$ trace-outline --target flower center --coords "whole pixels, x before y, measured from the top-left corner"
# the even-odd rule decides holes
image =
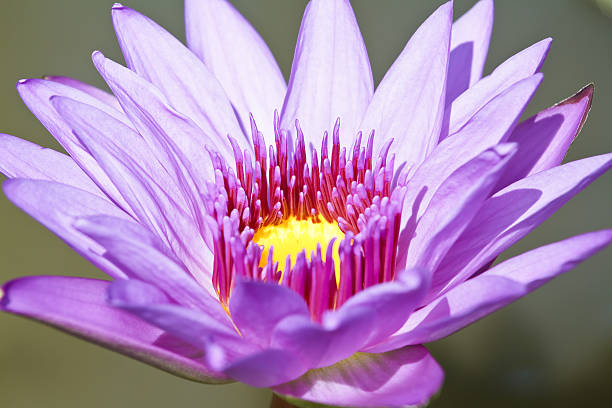
[[[253,149],[241,149],[235,139],[229,138],[236,165],[234,171],[219,154],[209,151],[215,170],[215,183],[207,186],[210,197],[206,221],[209,225],[214,246],[213,285],[222,304],[228,306],[236,279],[251,279],[284,285],[304,297],[313,319],[319,321],[326,310],[338,308],[352,296],[368,287],[395,279],[396,254],[405,188],[403,181],[394,186],[394,155],[388,156],[391,139],[385,143],[378,154],[374,155],[374,131],[364,144],[360,132],[351,146],[340,146],[339,119],[331,133],[324,132],[319,150],[311,144],[307,144],[297,121],[294,139],[291,133],[281,130],[277,113],[274,120],[274,143],[268,148],[253,120],[251,127]],[[327,145],[331,137],[331,150]]]
[[[293,216],[278,224],[274,224],[262,227],[255,232],[252,241],[264,247],[259,265],[263,269],[269,261],[269,253],[272,249],[272,262],[279,262],[280,270],[284,270],[288,256],[292,265],[296,263],[296,257],[300,252],[305,251],[307,259],[312,260],[312,254],[317,252],[317,246],[325,248],[332,239],[337,238],[334,244],[333,257],[336,267],[336,281],[339,281],[339,272],[340,260],[338,254],[338,244],[345,237],[336,222],[329,222],[325,220],[318,222],[314,222],[310,219],[306,220],[299,220]]]

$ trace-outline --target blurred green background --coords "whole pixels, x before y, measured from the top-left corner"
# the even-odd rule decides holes
[[[431,407],[609,407],[612,375],[612,250],[607,250],[523,300],[430,347],[446,371],[446,381],[441,395]],[[0,406],[10,408],[33,407],[221,407],[267,407],[270,393],[242,385],[212,386],[190,383],[39,324],[0,313]],[[570,95],[591,81],[595,83],[595,101],[588,121],[566,161],[611,151],[610,123],[612,107],[612,9],[611,0],[497,0],[495,16],[496,20],[486,72],[514,53],[549,35],[556,39],[544,69],[545,80],[527,113],[532,114]],[[103,86],[88,58],[92,50],[102,49],[109,58],[121,59],[109,16],[111,2],[96,0],[2,0],[0,19],[0,132],[16,135],[48,147],[60,148],[20,101],[13,86],[18,79],[49,74],[66,75]],[[36,222],[22,213],[0,196],[0,281],[31,274],[59,274],[102,277],[99,272]],[[352,2],[367,45],[375,77],[378,82],[415,29],[441,1],[377,0],[356,0]],[[509,252],[513,254],[586,231],[611,226],[612,174],[600,179]],[[287,77],[305,1],[271,0],[238,0],[232,1],[268,41]],[[183,40],[183,6],[181,0],[127,0],[126,4],[149,15]],[[456,0],[456,16],[468,9],[474,1]]]

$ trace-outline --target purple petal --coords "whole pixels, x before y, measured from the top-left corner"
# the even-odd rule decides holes
[[[183,346],[179,349],[180,341],[170,341],[170,337],[161,330],[121,310],[106,305],[106,292],[109,282],[87,279],[67,277],[40,276],[21,278],[5,284],[1,291],[0,310],[38,320],[85,339],[179,376],[193,380],[210,383],[228,382],[226,377],[208,370],[200,361],[202,353],[191,349],[188,355],[183,350],[190,350]]]
[[[216,371],[225,365],[228,358],[235,358],[234,354],[242,355],[255,351],[254,347],[243,339],[234,328],[216,320],[208,314],[182,307],[172,303],[164,293],[157,287],[135,279],[114,281],[109,287],[108,293],[109,303],[114,306],[125,310],[206,352],[206,363]]]
[[[293,132],[295,119],[299,120],[307,144],[311,142],[318,147],[325,131],[331,132],[338,117],[342,128],[340,135],[341,145],[351,146],[360,122],[373,94],[373,80],[367,52],[353,11],[348,0],[312,0],[308,5],[304,14],[296,47],[288,90],[281,117],[281,127]]]
[[[379,150],[387,140],[395,139],[390,151],[396,154],[399,164],[419,165],[437,144],[443,121],[445,102],[445,90],[452,21],[452,2],[448,2],[440,7],[419,27],[389,70],[378,87],[361,125],[361,129],[366,132],[373,130],[379,135],[375,139],[375,151]]]
[[[184,199],[180,191],[154,156],[153,152],[146,144],[141,136],[133,130],[93,107],[65,97],[53,97],[53,104],[67,125],[71,127],[79,140],[88,150],[107,174],[121,193],[142,222],[147,222],[147,218],[142,213],[138,199],[130,196],[130,185],[125,182],[125,176],[121,177],[113,173],[106,160],[101,159],[102,154],[116,156],[126,161],[131,160],[160,185],[170,197],[185,208]]]
[[[561,163],[570,145],[579,132],[591,107],[593,92],[593,86],[589,85],[573,96],[543,111],[519,124],[508,140],[519,144],[519,152],[515,157],[497,186],[495,190],[499,190],[520,179],[556,166]]]
[[[552,39],[545,39],[511,57],[499,66],[488,76],[482,79],[456,98],[450,107],[449,134],[453,134],[463,127],[470,119],[475,114],[492,99],[517,82],[533,75],[541,68],[551,43]]]
[[[482,109],[455,135],[442,141],[422,165],[418,167],[414,175],[408,184],[402,216],[403,229],[412,215],[416,219],[420,218],[424,211],[428,206],[433,195],[439,187],[453,172],[485,150],[505,141],[518,121],[524,109],[542,80],[542,74],[537,74],[515,84],[492,100]]]
[[[262,350],[247,341],[244,336],[240,336],[234,329],[220,323],[206,314],[168,303],[164,294],[153,286],[136,280],[114,282],[110,288],[109,293],[110,300],[113,305],[127,310],[148,322],[205,351],[207,364],[216,371],[220,371],[234,379],[258,387],[268,387],[292,380],[300,376],[309,368],[293,353],[281,350],[266,349]]]
[[[429,205],[422,216],[417,222],[416,230],[409,224],[400,236],[401,241],[398,248],[400,267],[404,265],[422,267],[430,271],[435,271],[446,253],[477,213],[484,202],[490,195],[517,149],[515,144],[503,144],[487,150],[458,169],[445,180],[436,191]],[[401,259],[403,253],[407,253],[407,258],[404,264]],[[413,236],[412,240],[408,234]]]
[[[21,80],[16,87],[25,104],[85,172],[109,197],[126,211],[131,210],[121,195],[105,173],[98,164],[72,132],[71,128],[67,125],[51,104],[50,99],[55,96],[64,96],[94,106],[121,121],[125,121],[126,126],[130,126],[129,122],[123,113],[119,112],[87,94],[76,89],[56,82],[39,79]]]
[[[44,148],[28,141],[10,135],[0,134],[0,171],[9,178],[24,178],[59,182],[78,188],[103,198],[108,198],[81,169],[71,157],[51,149]]]
[[[189,308],[196,309],[211,316],[218,321],[232,327],[231,321],[214,296],[214,290],[210,293],[197,283],[183,265],[169,252],[169,248],[156,237],[143,227],[135,223],[111,217],[97,216],[78,219],[74,224],[76,228],[94,240],[106,250],[104,256],[123,271],[128,278],[135,279],[160,287],[167,295],[180,304]]]
[[[233,163],[234,157],[227,139],[223,140],[215,137],[209,137],[194,123],[188,118],[175,111],[166,103],[165,99],[154,86],[130,70],[106,58],[99,52],[95,52],[92,58],[97,68],[119,100],[130,119],[156,156],[166,169],[175,173],[181,173],[180,169],[185,166],[190,170],[188,176],[198,183],[203,184],[213,178],[213,171],[210,156],[205,149],[208,148],[221,154],[228,163]],[[176,184],[180,183],[180,176],[174,175]],[[180,162],[176,163],[179,158],[183,158]]]
[[[571,269],[581,262],[607,246],[612,240],[612,230],[605,230],[577,236],[555,243],[544,246],[510,259],[475,277],[453,288],[444,295],[413,314],[406,323],[387,343],[372,349],[372,351],[381,352],[412,344],[419,344],[440,339],[505,306],[541,286],[554,277]]]
[[[481,0],[468,11],[453,23],[451,38],[451,50],[448,71],[446,97],[446,105],[450,104],[457,97],[481,78],[488,50],[493,24],[494,7],[493,0]]]
[[[351,357],[332,366],[309,371],[303,376],[292,382],[273,387],[273,391],[283,395],[303,400],[330,405],[367,407],[399,407],[425,404],[441,387],[443,379],[443,372],[441,368],[425,348],[417,345],[381,354],[358,353]]]
[[[204,202],[201,197],[206,195],[205,186],[212,180],[214,172],[209,151],[215,151],[222,155],[229,164],[235,161],[228,142],[221,143],[217,138],[210,138],[190,119],[180,114],[167,105],[164,98],[155,87],[132,71],[106,58],[97,51],[93,56],[94,63],[119,100],[128,116],[132,121],[156,158],[167,172],[172,186],[179,186],[187,205],[185,209],[202,231],[207,228],[202,215],[207,213]],[[212,250],[213,243],[210,239],[206,242]]]
[[[240,118],[243,128],[249,128],[250,124],[249,116],[250,112],[263,133],[270,141],[274,134],[273,124],[274,110],[281,110],[287,87],[285,80],[270,50],[256,31],[242,15],[227,0],[185,0],[185,11],[187,42],[190,49],[201,59],[222,85]]]
[[[310,316],[294,315],[286,317],[275,326],[270,341],[270,348],[289,351],[307,364],[308,368],[314,368],[327,366],[349,357],[364,346],[376,324],[376,313],[371,309],[356,306],[345,310],[341,313],[329,313],[327,318],[320,324],[311,320]]]
[[[54,82],[60,83],[65,85],[79,90],[120,111],[123,110],[122,109],[116,98],[111,94],[96,87],[72,78],[60,76],[47,76],[43,78],[45,79]]]
[[[124,273],[107,260],[101,256],[102,250],[99,245],[73,228],[72,223],[75,218],[93,215],[108,215],[128,220],[132,219],[116,206],[107,200],[79,189],[63,184],[49,181],[21,179],[11,179],[4,182],[3,189],[6,196],[16,205],[61,238],[72,248],[106,273],[113,277],[125,277]]]
[[[156,160],[140,136],[97,109],[65,98],[56,97],[53,102],[57,109],[105,171],[133,210],[139,222],[147,227],[168,244],[199,281],[210,288],[211,281],[209,272],[212,268],[212,254],[205,243],[195,222],[185,211],[184,196]]]
[[[305,365],[292,353],[281,350],[273,350],[269,349],[261,352],[255,353],[245,358],[236,361],[228,365],[223,372],[236,380],[255,387],[269,387],[287,382],[295,379],[299,377],[307,371],[309,367]]]
[[[128,67],[149,81],[161,91],[175,109],[195,121],[207,135],[224,139],[228,133],[240,142],[243,147],[250,148],[248,141],[241,129],[232,107],[221,85],[214,76],[197,57],[179,41],[157,24],[145,16],[127,7],[115,3],[112,10],[113,23],[126,62]]]
[[[322,324],[312,322],[307,316],[299,315],[289,316],[276,325],[273,332],[270,347],[291,351],[312,368],[329,366],[347,358],[365,347],[373,345],[385,339],[403,325],[412,311],[420,302],[428,290],[430,273],[424,270],[403,271],[396,281],[373,286],[351,298],[338,310],[324,314]]]
[[[346,314],[351,314],[354,309],[368,309],[373,315],[375,323],[370,331],[365,343],[362,347],[367,347],[383,340],[396,331],[406,320],[412,311],[417,307],[429,288],[431,271],[416,268],[399,273],[396,281],[376,285],[353,296],[335,312],[338,316],[324,315],[324,324],[328,324],[332,321],[342,320]]]
[[[612,166],[612,154],[607,154],[576,161],[538,173],[514,183],[494,195],[486,201],[463,234],[450,250],[435,273],[432,288],[432,296],[444,292],[469,278],[483,266],[494,259],[502,252],[533,230],[569,200]]]
[[[236,283],[230,298],[229,308],[232,319],[240,331],[246,338],[263,346],[267,346],[273,329],[279,321],[288,316],[295,315],[309,316],[308,308],[303,298],[294,291],[285,286],[257,281],[240,280]]]

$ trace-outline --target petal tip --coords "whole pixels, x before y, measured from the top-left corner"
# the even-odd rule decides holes
[[[590,83],[584,87],[575,94],[564,100],[558,103],[557,106],[561,106],[569,104],[574,104],[579,103],[586,98],[590,99],[589,100],[588,107],[590,108],[594,91],[594,84]]]
[[[454,0],[450,0],[445,3],[438,7],[438,8],[435,13],[441,13],[450,14],[452,19],[453,10],[454,6]]]
[[[96,50],[92,53],[91,57],[94,64],[98,70],[102,67],[106,58],[104,54],[100,51]]]
[[[551,37],[547,37],[537,43],[537,45],[538,45],[544,48],[550,48],[551,45],[553,41],[553,38]],[[545,51],[548,52],[548,51],[549,50]]]

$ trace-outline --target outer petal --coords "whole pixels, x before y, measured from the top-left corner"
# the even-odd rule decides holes
[[[502,252],[534,229],[556,211],[572,197],[605,172],[612,166],[612,153],[572,162],[525,178],[505,188],[488,199],[474,218],[461,237],[449,251],[434,276],[432,288],[432,298],[438,293],[443,293],[467,279]]]
[[[324,324],[344,319],[344,316],[358,310],[369,309],[373,314],[375,322],[362,348],[378,343],[396,330],[407,318],[412,311],[417,307],[429,288],[431,272],[427,270],[415,268],[410,270],[402,271],[394,282],[379,284],[360,292],[348,300],[333,316],[331,313],[324,317]]]
[[[297,315],[291,315],[280,321],[274,328],[270,342],[270,347],[285,350],[298,357],[307,364],[308,369],[327,366],[349,357],[364,346],[376,324],[376,313],[372,309],[357,306],[346,310],[341,313],[329,313],[321,324],[312,321],[309,316]]]
[[[395,407],[423,405],[439,390],[443,380],[443,371],[423,346],[408,347],[382,354],[359,353],[332,366],[309,371],[305,375],[294,381],[274,387],[274,391],[285,396],[318,403],[342,406],[367,407]]]
[[[100,255],[102,250],[96,243],[72,227],[73,220],[78,217],[103,214],[130,220],[129,216],[109,201],[87,192],[64,184],[48,181],[20,179],[12,179],[4,182],[3,189],[7,197],[16,205],[57,235],[76,251],[112,277],[125,277],[124,273]]]
[[[287,287],[263,282],[242,280],[236,283],[230,299],[229,309],[233,320],[241,332],[250,340],[264,346],[268,346],[270,336],[274,327],[279,321],[288,316],[294,315],[309,316],[307,305],[301,296]]]
[[[139,281],[131,280],[115,282],[109,293],[112,304],[130,311],[145,320],[206,351],[207,363],[217,371],[221,371],[232,378],[256,387],[267,387],[292,380],[303,374],[309,368],[293,353],[276,349],[259,349],[234,330],[218,322],[205,314],[168,303],[163,292],[151,285]]]
[[[171,173],[181,173],[181,168],[186,167],[189,171],[189,177],[202,184],[213,179],[213,173],[210,157],[205,148],[208,148],[220,153],[229,164],[235,160],[227,139],[223,144],[219,138],[208,136],[194,123],[188,118],[177,112],[166,103],[165,99],[154,86],[130,70],[106,58],[99,52],[95,52],[92,57],[95,65],[115,94],[133,123],[164,167]],[[181,175],[175,174],[176,182],[179,183]],[[176,164],[179,158],[184,159]]]
[[[104,160],[103,156],[116,156],[126,161],[129,160],[143,172],[150,176],[174,201],[184,209],[186,207],[182,193],[156,158],[153,152],[146,144],[140,135],[133,130],[93,107],[68,98],[60,97],[54,97],[52,103],[80,141],[88,150],[107,174],[141,221],[153,226],[154,222],[147,218],[139,201],[140,197],[134,197],[131,190],[134,186],[114,173],[108,160]]]
[[[223,372],[235,379],[255,387],[269,387],[293,380],[306,372],[309,367],[305,365],[295,354],[282,350],[277,350],[270,349],[255,353],[243,359],[238,360],[228,365]]]
[[[459,95],[475,83],[481,78],[488,50],[493,24],[493,0],[481,0],[468,11],[453,23],[451,39],[451,51],[448,72],[446,96],[446,105],[450,104]]]
[[[250,125],[249,114],[251,113],[263,133],[270,141],[274,134],[273,123],[274,111],[282,108],[286,90],[286,83],[273,55],[263,40],[255,30],[227,0],[185,0],[185,11],[187,42],[189,47],[205,64],[220,82],[241,119],[243,129],[248,129]]]
[[[518,125],[508,140],[519,144],[519,151],[496,188],[498,190],[529,175],[557,166],[561,163],[570,145],[579,132],[586,119],[591,106],[593,93],[593,85],[588,85],[575,95],[541,112]]]
[[[373,349],[372,351],[380,352],[411,344],[417,344],[434,341],[452,333],[501,308],[541,286],[554,277],[571,269],[581,262],[607,246],[612,240],[612,230],[605,230],[581,235],[541,247],[503,262],[480,275],[457,286],[441,297],[414,313],[405,324],[387,343]]]
[[[168,174],[174,185],[179,186],[187,205],[185,209],[202,231],[207,229],[203,216],[206,212],[203,196],[208,194],[205,187],[214,177],[210,151],[220,154],[229,164],[235,160],[227,143],[222,143],[215,137],[208,137],[193,121],[177,112],[166,103],[164,98],[155,87],[132,71],[107,59],[97,51],[93,56],[94,63],[117,97],[128,115],[152,152]],[[209,238],[206,243],[212,250],[213,243]]]
[[[375,151],[379,150],[389,139],[395,139],[390,150],[396,154],[399,166],[406,163],[410,166],[420,164],[437,144],[441,129],[444,115],[446,82],[452,22],[452,2],[448,2],[437,9],[416,31],[379,85],[362,122],[361,129],[366,132],[373,130],[379,135],[375,139]]]
[[[359,350],[377,343],[385,339],[402,325],[427,292],[429,285],[430,271],[416,269],[403,272],[396,281],[373,286],[349,299],[339,310],[324,314],[322,324],[318,324],[303,316],[290,316],[277,324],[272,335],[271,346],[291,351],[309,364],[310,368],[329,366],[349,357]]]
[[[367,52],[355,17],[348,0],[312,0],[308,5],[304,14],[297,43],[288,90],[281,117],[281,128],[293,131],[295,119],[299,120],[307,144],[311,142],[318,147],[325,131],[331,132],[337,117],[341,122],[341,144],[350,147],[360,122],[373,94],[373,80]]]
[[[537,74],[515,84],[491,101],[468,122],[456,135],[443,141],[436,148],[423,164],[418,167],[413,177],[409,181],[404,203],[402,218],[403,228],[410,219],[410,213],[416,220],[420,217],[428,206],[434,194],[442,183],[456,170],[485,150],[505,141],[510,134],[527,104],[542,80],[542,74]]]
[[[62,330],[126,355],[176,375],[197,381],[212,383],[228,382],[226,377],[208,370],[199,360],[203,353],[192,349],[188,355],[174,347],[170,349],[169,344],[179,345],[179,341],[171,341],[163,331],[123,311],[113,308],[106,304],[106,292],[109,282],[96,280],[68,277],[41,276],[21,278],[5,284],[0,293],[0,310],[34,319],[49,324]]]
[[[80,102],[94,106],[117,119],[127,126],[131,125],[124,114],[112,108],[87,94],[76,89],[62,84],[40,79],[21,80],[16,87],[25,104],[85,172],[110,198],[128,212],[131,210],[108,177],[95,160],[72,132],[71,128],[67,125],[51,104],[50,99],[54,96],[65,96]]]
[[[489,196],[512,157],[516,152],[516,145],[510,144],[497,146],[484,152],[455,171],[448,179],[444,181],[435,193],[427,209],[419,220],[415,228],[408,224],[406,229],[401,233],[398,250],[400,267],[403,267],[402,254],[408,254],[405,263],[408,267],[418,266],[434,272],[446,253],[477,213],[484,202]],[[413,233],[413,237],[407,235]]]
[[[113,107],[119,111],[123,110],[115,97],[111,94],[93,86],[72,78],[60,76],[45,76],[44,79],[66,85],[79,90],[91,96],[108,105]]]
[[[115,281],[109,288],[108,297],[111,305],[125,310],[206,352],[206,363],[216,371],[220,371],[218,367],[222,366],[229,354],[236,354],[240,355],[254,351],[253,347],[248,343],[231,327],[217,321],[209,315],[173,304],[161,290],[154,286],[135,279]]]
[[[118,267],[131,279],[137,279],[161,288],[169,297],[186,307],[199,310],[231,328],[232,324],[226,313],[215,298],[196,282],[186,269],[174,255],[169,253],[169,248],[156,237],[143,227],[135,223],[107,216],[96,216],[78,219],[74,224],[76,228],[94,240],[106,250],[104,257],[108,259]]]
[[[140,136],[95,108],[64,98],[56,97],[53,102],[55,106],[111,179],[135,213],[138,220],[168,244],[204,287],[213,293],[209,272],[212,261],[212,254],[206,245],[195,222],[185,211],[185,197],[156,160]]]
[[[233,135],[246,149],[251,147],[241,129],[232,107],[222,87],[214,76],[197,57],[179,41],[156,23],[139,13],[116,3],[112,11],[115,30],[128,67],[148,80],[161,90],[173,107],[196,122],[209,137],[219,137],[223,142],[227,134]]]
[[[53,181],[66,184],[83,190],[103,198],[108,198],[78,166],[74,160],[68,156],[52,149],[44,148],[28,141],[10,135],[0,134],[0,172],[10,178],[24,178]]]
[[[452,135],[467,123],[473,115],[477,112],[493,98],[498,95],[516,82],[529,77],[538,72],[542,65],[549,49],[552,40],[549,38],[539,42],[513,56],[500,65],[488,76],[480,80],[465,92],[455,99],[450,108],[449,130],[448,134]]]

